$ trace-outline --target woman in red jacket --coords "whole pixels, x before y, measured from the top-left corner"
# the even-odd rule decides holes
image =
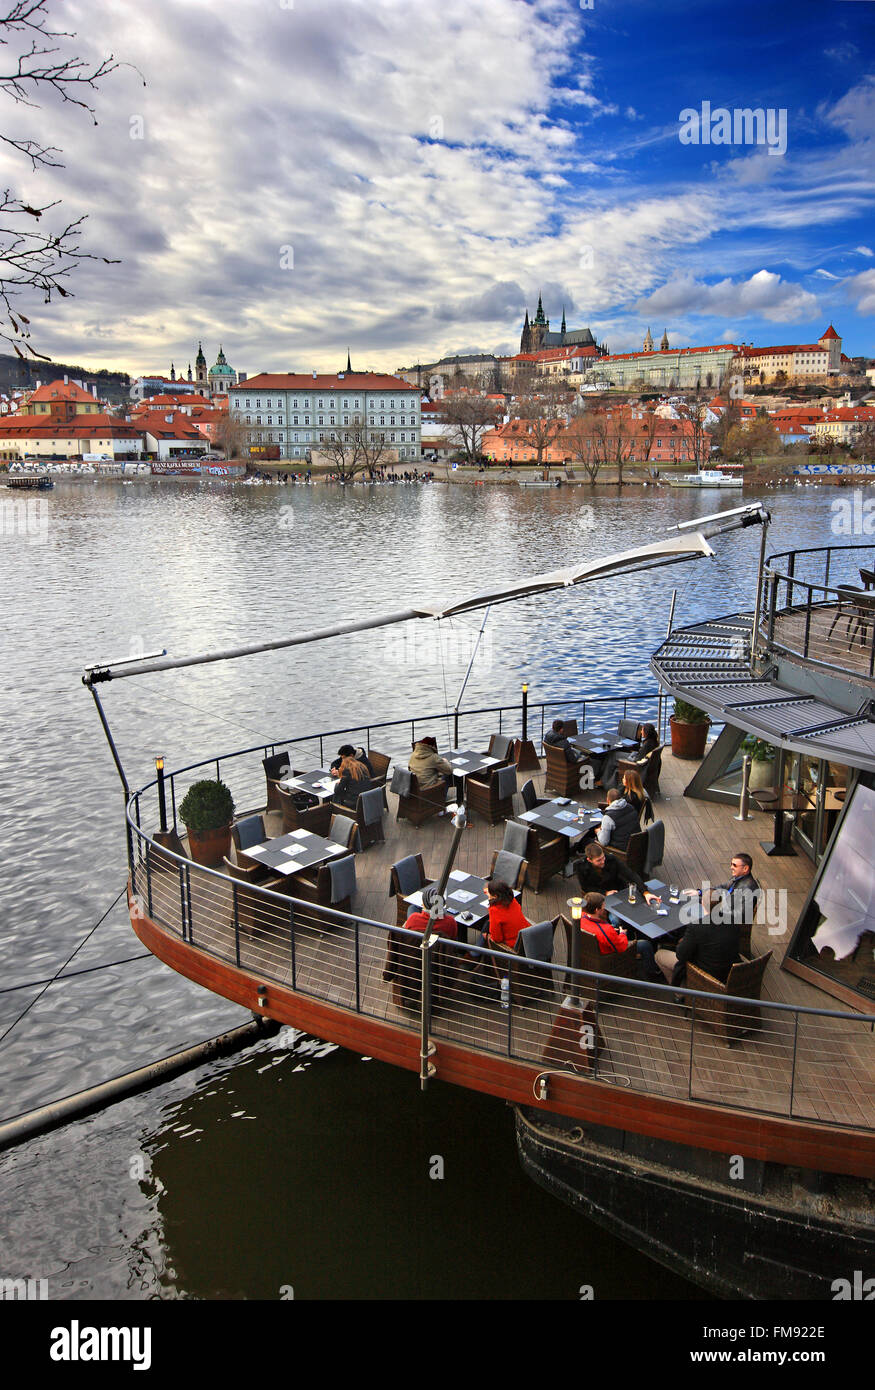
[[[509,885],[500,880],[490,879],[485,882],[486,895],[489,901],[489,924],[488,933],[483,940],[483,945],[487,947],[493,942],[506,946],[510,951],[515,949],[519,931],[531,925],[523,914],[519,903]]]

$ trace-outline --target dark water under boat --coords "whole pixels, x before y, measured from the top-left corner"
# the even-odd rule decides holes
[[[0,537],[6,601],[7,777],[2,819],[1,1032],[0,1116],[5,1119],[246,1021],[244,1012],[194,987],[143,954],[116,899],[126,872],[121,789],[80,674],[86,662],[166,647],[174,655],[273,636],[408,604],[413,597],[474,592],[490,582],[633,546],[684,519],[738,503],[738,496],[659,491],[590,498],[585,492],[452,487],[248,489],[194,482],[59,483],[45,506],[45,526]],[[434,1084],[423,1098],[415,1077],[285,1033],[245,1057],[218,1063],[0,1157],[0,1201],[6,1214],[1,1276],[50,1279],[50,1298],[237,1297],[354,1297],[525,1296],[575,1299],[586,1284],[601,1298],[697,1297],[697,1293],[535,1189],[517,1169],[510,1111],[498,1101]],[[346,724],[453,707],[481,616],[456,623],[440,657],[431,624],[340,639],[315,647],[103,687],[107,708],[132,785],[149,779],[159,752],[171,767],[219,752]],[[751,605],[760,533],[757,529],[716,543],[719,563],[701,562],[494,609],[462,708],[515,702],[526,678],[533,703],[567,693],[622,694],[652,687],[645,660],[664,634],[672,587],[678,587],[677,623]],[[775,515],[769,550],[830,543],[832,489],[811,487],[763,494]],[[104,914],[106,919],[20,1023],[15,1021]],[[435,1157],[443,1159],[444,1177],[429,1177]]]

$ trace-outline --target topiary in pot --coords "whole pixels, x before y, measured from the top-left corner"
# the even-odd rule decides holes
[[[697,707],[681,699],[677,699],[670,720],[672,753],[676,757],[690,759],[701,759],[704,753],[710,719],[706,713]]]
[[[211,779],[203,779],[192,785],[179,807],[179,815],[187,829],[191,858],[197,862],[211,867],[221,864],[224,856],[230,855],[231,830],[234,808],[232,794],[223,782]]]

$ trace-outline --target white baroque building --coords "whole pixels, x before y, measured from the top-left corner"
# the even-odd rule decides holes
[[[246,428],[249,444],[262,445],[279,444],[282,457],[300,458],[331,440],[342,440],[358,428],[365,428],[397,454],[398,460],[418,460],[421,456],[420,389],[396,377],[379,373],[351,372],[327,375],[314,372],[307,374],[261,373],[229,389],[229,413]]]

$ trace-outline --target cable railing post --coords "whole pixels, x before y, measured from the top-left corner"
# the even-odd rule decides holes
[[[233,919],[235,946],[235,959],[237,967],[241,966],[240,945],[239,916],[238,885],[236,880],[232,880],[232,891]]]
[[[454,727],[453,740],[455,749],[459,747],[459,713],[457,708],[454,712]]]
[[[808,584],[807,589],[806,622],[805,627],[803,656],[807,658],[809,653],[810,633],[811,619],[812,591],[812,586]]]
[[[360,942],[359,921],[356,917],[354,925],[354,943],[355,965],[355,1007],[356,1013],[361,1013],[360,978]]]
[[[512,1056],[512,1047],[513,1003],[513,986],[514,980],[513,973],[514,967],[512,961],[508,966],[508,997],[507,1020],[507,1030],[506,1049],[508,1057]]]
[[[290,950],[291,986],[294,991],[297,987],[296,980],[296,950],[295,933],[294,910],[294,904],[290,902],[289,906]]]
[[[186,941],[186,903],[185,880],[185,867],[182,863],[178,863],[177,866],[180,897],[180,914],[182,940]]]
[[[688,1068],[688,1100],[692,1100],[693,1053],[694,1047],[694,1033],[696,1001],[695,995],[691,998],[690,1033],[690,1042]]]
[[[176,824],[176,811],[175,788],[175,776],[171,774],[170,781],[172,818],[174,827]]]
[[[186,863],[185,867],[186,889],[188,932],[188,940],[189,944],[194,944],[193,931],[193,917],[191,895],[191,880],[190,865]]]
[[[153,914],[151,867],[150,846],[148,839],[145,845],[145,855],[148,914],[151,919]]]
[[[795,1078],[797,1053],[799,1016],[798,1010],[794,1012],[794,1028],[793,1051],[791,1066],[789,1109],[788,1115],[792,1118],[794,1105],[795,1091]]]

